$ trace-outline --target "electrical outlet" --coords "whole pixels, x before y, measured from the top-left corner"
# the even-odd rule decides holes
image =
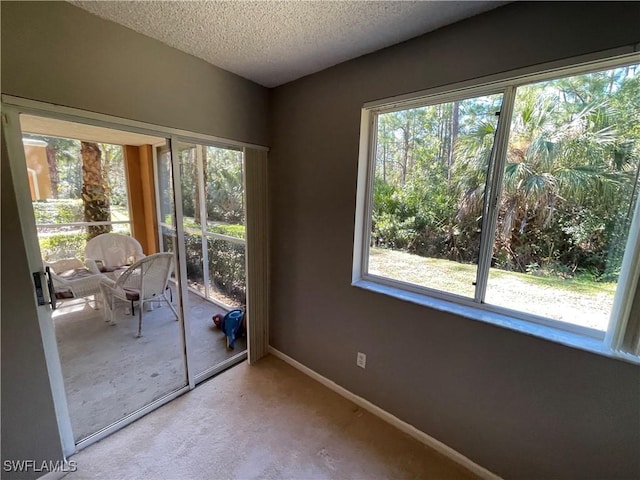
[[[364,369],[366,368],[366,354],[361,352],[358,352],[357,355],[356,365]]]

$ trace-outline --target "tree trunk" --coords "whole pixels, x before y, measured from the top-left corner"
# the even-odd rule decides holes
[[[382,126],[383,129],[382,134],[378,141],[378,145],[382,145],[382,170],[383,180],[386,184],[386,167],[387,145],[388,141],[386,131],[386,123],[383,123]]]
[[[383,163],[382,167],[383,173],[383,180],[386,184],[387,177],[386,172],[386,161],[387,151],[387,147],[386,140],[383,144]]]
[[[207,163],[207,147],[203,145],[199,147],[202,149],[202,164],[203,186],[204,188],[202,201],[204,205],[204,217],[200,220],[205,224],[207,224],[208,218],[208,186]]]
[[[58,192],[59,176],[58,172],[56,155],[57,153],[57,149],[47,144],[46,150],[46,154],[49,171],[49,175],[51,186],[51,194],[52,198],[57,199],[58,197]]]
[[[401,180],[403,186],[404,184],[405,186],[409,167],[408,160],[409,162],[410,136],[410,122],[409,120],[400,128],[403,133],[403,138],[402,140],[403,144],[402,169],[402,173]]]
[[[439,121],[438,128],[438,144],[439,148],[438,153],[438,162],[445,164],[448,160],[449,136],[450,120],[448,109],[446,104],[442,104],[437,107]]]
[[[98,222],[110,220],[110,210],[109,199],[106,191],[102,173],[101,155],[101,151],[97,144],[88,142],[81,142],[82,168],[83,179],[82,194],[85,222]],[[110,232],[111,230],[111,225],[94,225],[87,228],[88,236],[88,240],[100,234]]]
[[[447,177],[448,182],[452,181],[451,180],[451,174],[454,161],[454,149],[456,140],[458,135],[459,127],[459,102],[455,101],[453,104],[453,110],[451,120],[451,129],[449,149],[448,154]]]
[[[402,185],[405,185],[409,166],[408,164],[409,154],[409,148],[408,133],[404,130],[404,143],[403,147],[404,147],[403,157],[402,170]]]
[[[192,166],[192,177],[194,184],[193,192],[194,196],[193,205],[194,203],[194,219],[195,223],[201,225],[200,204],[199,174],[198,162],[197,159],[200,152],[197,152],[198,146],[194,146],[190,151],[190,154]]]
[[[105,144],[101,144],[101,151],[104,152],[104,156],[101,161],[102,173],[103,184],[105,189],[105,196],[110,199],[111,198],[112,186],[109,182],[109,179],[112,178],[111,173],[111,153]]]
[[[411,177],[413,172],[414,166],[415,137],[415,122],[416,124],[415,115],[416,110],[411,110],[409,115],[407,128],[408,134],[406,145],[406,149],[408,157],[407,166],[407,174]]]

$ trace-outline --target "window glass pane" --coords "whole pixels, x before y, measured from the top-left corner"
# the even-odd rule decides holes
[[[111,232],[130,234],[128,199],[123,147],[119,145],[95,142],[81,141],[76,139],[25,133],[23,140],[29,185],[33,206],[41,251],[44,259],[51,261],[69,258],[82,258],[88,235],[92,237],[102,233]],[[113,224],[81,225],[86,222],[118,222]]]
[[[199,292],[203,295],[206,293],[205,288],[203,265],[202,233],[197,231],[189,230],[185,228],[185,246],[186,258],[187,278],[189,287]]]
[[[243,169],[243,155],[241,151],[209,146],[206,150],[206,161],[204,166],[206,190],[207,232],[241,239],[245,238],[244,192]],[[225,305],[232,306],[244,305],[246,301],[245,248],[244,241],[232,241],[214,236],[207,236],[210,287],[209,294],[211,298]]]
[[[201,205],[199,179],[199,161],[198,156],[202,155],[203,147],[198,145],[178,143],[177,147],[181,178],[184,235],[186,256],[187,278],[189,287],[204,295],[206,291],[203,268],[203,259],[201,215]]]
[[[210,284],[209,296],[214,300],[230,307],[238,307],[246,304],[245,246],[246,245],[217,238],[207,237]]]
[[[159,203],[158,207],[160,214],[160,222],[164,224],[174,226],[174,207],[173,184],[171,158],[171,154],[170,150],[166,145],[157,149],[157,163],[158,191]]]
[[[164,252],[172,252],[172,253],[176,251],[175,247],[176,237],[177,237],[176,232],[173,228],[168,227],[164,226],[161,229],[161,240],[160,238],[161,246],[161,251]]]
[[[495,241],[486,297],[488,303],[604,331],[607,327],[625,246],[638,192],[638,173],[640,162],[640,69],[636,65],[518,87],[511,126]]]
[[[206,192],[206,208],[208,220],[207,231],[245,239],[243,167],[243,156],[241,151],[208,146],[206,150],[206,160],[204,164]]]
[[[246,301],[244,188],[243,175],[243,155],[241,151],[202,145],[178,143],[177,147],[180,166],[187,266],[187,275],[190,289],[198,292],[205,297],[229,308],[244,305]]]
[[[180,175],[182,194],[183,220],[183,224],[185,228],[192,228],[200,230],[201,214],[200,204],[199,179],[198,181],[199,169],[197,159],[197,155],[201,153],[202,147],[200,146],[179,143],[177,146],[178,157],[180,168]]]
[[[368,273],[467,297],[474,298],[481,231],[485,185],[502,98],[502,94],[497,94],[382,114],[378,114],[373,201],[371,243],[368,261]]]

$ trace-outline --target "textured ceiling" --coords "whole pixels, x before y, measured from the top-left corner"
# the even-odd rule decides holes
[[[101,17],[110,20],[267,87],[273,87],[339,63],[405,40],[496,7],[509,2],[481,1],[326,1],[73,1],[69,2]]]

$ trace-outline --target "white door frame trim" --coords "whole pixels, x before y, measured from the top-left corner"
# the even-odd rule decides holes
[[[19,220],[27,257],[29,272],[40,272],[44,286],[45,281],[42,263],[35,260],[39,257],[39,251],[37,247],[37,234],[35,217],[30,197],[27,177],[19,174],[20,170],[26,170],[26,163],[24,149],[21,143],[22,136],[20,127],[19,110],[8,106],[3,105],[2,121],[12,179],[16,196]],[[74,454],[76,449],[68,406],[58,348],[49,304],[41,305],[36,305],[38,320],[55,412],[64,457]],[[48,292],[45,292],[45,301],[50,300]],[[27,192],[22,195],[18,192]]]

